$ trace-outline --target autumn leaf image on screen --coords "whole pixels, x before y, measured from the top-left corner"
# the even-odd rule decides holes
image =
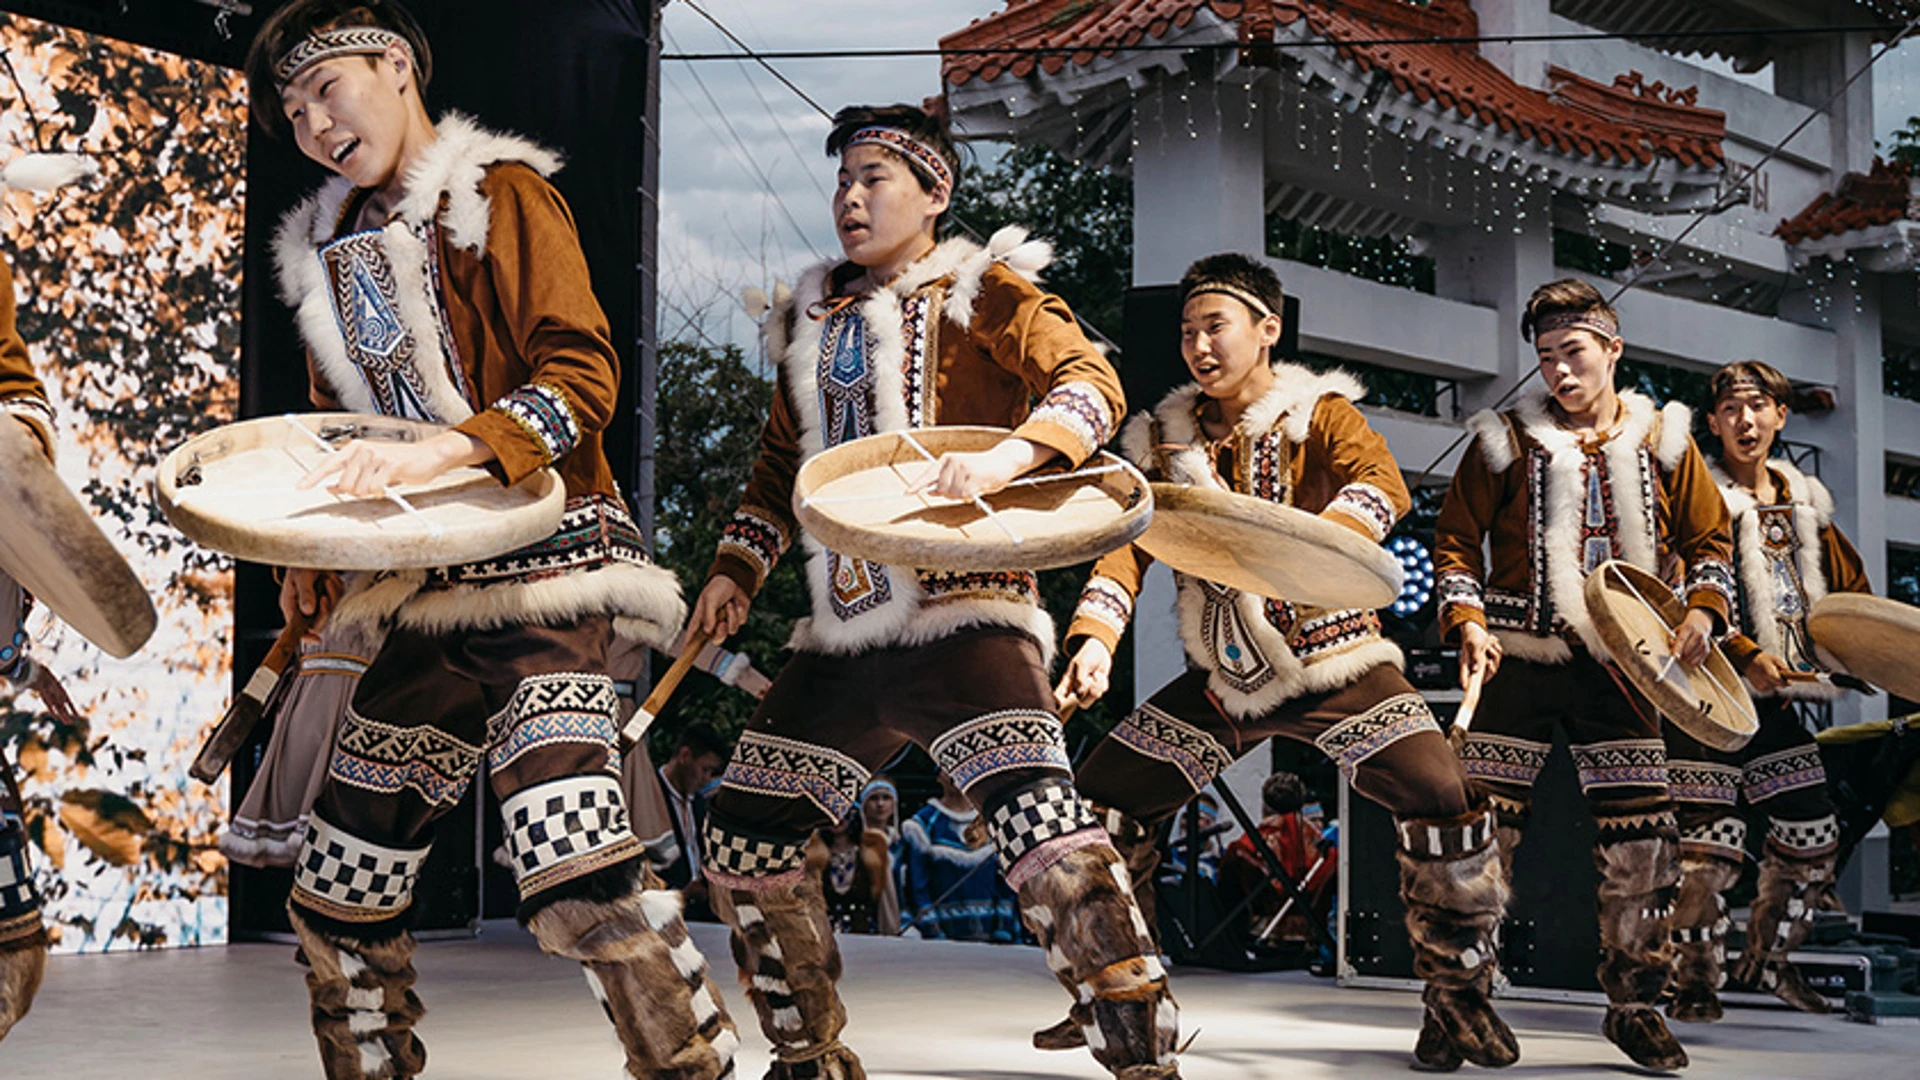
[[[229,692],[233,581],[230,561],[187,542],[153,509],[149,486],[158,458],[190,436],[233,419],[237,403],[246,125],[245,83],[239,72],[18,16],[0,14],[0,43],[17,79],[0,74],[0,165],[34,149],[89,154],[101,164],[100,176],[50,194],[0,194],[1,252],[14,268],[19,327],[58,416],[58,468],[149,588],[159,613],[159,628],[143,650],[124,662],[109,657],[40,609],[29,622],[34,656],[63,679],[84,721],[61,723],[30,693],[0,690],[0,745],[17,768],[47,920],[58,950],[70,952],[221,943],[226,937],[225,861],[215,846],[226,800],[224,783],[211,788],[188,779],[187,767]]]

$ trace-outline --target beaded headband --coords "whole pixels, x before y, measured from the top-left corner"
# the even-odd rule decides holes
[[[345,55],[382,54],[394,43],[402,46],[411,60],[413,55],[411,46],[403,35],[381,27],[354,26],[318,31],[302,39],[275,63],[273,72],[276,82],[282,86],[289,84],[303,71],[315,63]]]
[[[1714,399],[1716,405],[1727,398],[1747,393],[1753,393],[1771,400],[1780,401],[1773,391],[1751,375],[1742,374],[1735,377],[1719,390]]]
[[[883,147],[901,155],[938,183],[945,183],[953,191],[954,181],[952,168],[944,157],[931,146],[919,140],[903,129],[885,126],[869,126],[856,130],[845,145],[848,149],[860,145],[873,145]]]
[[[1558,330],[1577,329],[1587,330],[1609,339],[1620,337],[1618,323],[1614,318],[1600,311],[1566,312],[1547,315],[1538,320],[1534,326],[1534,337],[1536,341],[1541,335]]]
[[[1246,304],[1261,318],[1278,315],[1267,302],[1251,291],[1225,281],[1208,281],[1195,286],[1188,291],[1183,299],[1183,304],[1197,295],[1216,294],[1229,296]]]

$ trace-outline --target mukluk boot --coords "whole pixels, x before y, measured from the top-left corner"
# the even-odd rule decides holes
[[[1787,956],[1804,942],[1811,932],[1814,917],[1835,879],[1836,857],[1831,853],[1810,859],[1793,859],[1778,850],[1770,839],[1763,857],[1744,950],[1734,969],[1734,977],[1742,983],[1767,990],[1795,1008],[1805,1012],[1823,1014],[1831,1011],[1831,1003],[1810,987]]]
[[[1134,899],[1132,881],[1117,851],[1104,843],[1091,843],[1068,850],[1048,865],[1020,881],[1017,890],[1026,923],[1034,931],[1057,978],[1074,993],[1076,1001],[1072,1015],[1096,1061],[1121,1080],[1162,1080],[1179,1076],[1174,1056],[1178,1030],[1177,1011],[1147,926]]]
[[[1117,810],[1103,808],[1089,801],[1088,806],[1104,824],[1134,886],[1133,896],[1153,946],[1152,956],[1159,956],[1156,883],[1161,857],[1155,829],[1138,822]],[[1091,1022],[1090,1008],[1079,1001],[1079,989],[1070,972],[1055,968],[1055,975],[1074,1002],[1067,1016],[1050,1027],[1034,1031],[1032,1043],[1039,1050],[1068,1050],[1087,1046],[1085,1029]],[[1040,930],[1027,920],[1029,929],[1040,939]]]
[[[1403,819],[1398,823],[1401,894],[1414,955],[1414,973],[1427,983],[1423,996],[1425,1015],[1415,1050],[1415,1068],[1425,1071],[1453,1071],[1465,1061],[1488,1067],[1504,1067],[1518,1061],[1519,1047],[1510,1027],[1495,1013],[1491,998],[1497,966],[1497,934],[1510,895],[1491,813],[1476,809],[1453,819]]]
[[[766,1080],[866,1080],[860,1059],[838,1039],[847,1019],[836,985],[843,969],[818,878],[799,871],[791,871],[741,887],[715,880],[712,894],[715,911],[733,930],[732,947],[740,977],[775,1056]]]
[[[1730,924],[1723,893],[1737,882],[1741,864],[1721,853],[1689,850],[1684,839],[1680,856],[1681,877],[1670,930],[1673,947],[1673,975],[1666,1015],[1677,1022],[1700,1023],[1718,1021],[1724,1014],[1717,992],[1724,982],[1725,936]],[[1744,835],[1744,825],[1735,819],[1728,819],[1740,835]]]
[[[1634,814],[1631,826],[1611,828],[1603,818],[1594,856],[1600,873],[1598,903],[1602,960],[1597,977],[1610,1002],[1602,1033],[1641,1067],[1668,1072],[1686,1067],[1688,1056],[1654,1007],[1672,978],[1671,918],[1679,877],[1677,834],[1670,813]]]
[[[632,867],[618,865],[580,880],[569,896],[546,902],[526,922],[545,952],[581,962],[590,988],[612,1023],[625,1053],[626,1074],[636,1080],[726,1080],[734,1076],[733,1057],[739,1041],[700,952],[690,939],[681,916],[681,897],[642,867],[637,877]]]
[[[288,914],[308,963],[307,981],[311,1006],[311,1020],[327,1080],[404,1080],[418,1075],[424,1068],[427,1052],[413,1029],[425,1010],[412,988],[416,976],[410,960],[416,944],[410,933],[400,928],[364,938],[343,933],[343,927],[290,903]]]
[[[28,1013],[44,976],[49,940],[43,925],[41,907],[26,855],[26,837],[19,820],[0,820],[0,1041],[4,1039],[14,1025]],[[6,762],[0,759],[0,783],[5,781]]]

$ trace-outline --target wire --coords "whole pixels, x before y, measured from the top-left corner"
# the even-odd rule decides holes
[[[746,58],[752,59],[765,70],[823,117],[830,119],[832,114],[769,63],[764,57],[770,55],[756,52],[729,29],[692,0],[684,0],[686,6],[712,25],[730,41],[744,51]]]

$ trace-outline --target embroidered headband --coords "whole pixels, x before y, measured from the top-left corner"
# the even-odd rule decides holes
[[[898,789],[891,781],[884,779],[874,779],[863,788],[860,794],[860,800],[863,804],[869,796],[877,791],[884,791],[898,800]]]
[[[869,126],[856,130],[845,144],[846,148],[862,145],[875,145],[891,150],[901,155],[937,182],[946,184],[951,192],[954,186],[953,169],[943,156],[931,146],[919,140],[903,129],[885,126]]]
[[[1251,291],[1225,281],[1209,281],[1197,285],[1188,291],[1182,303],[1198,295],[1215,294],[1226,295],[1242,301],[1255,311],[1258,317],[1262,318],[1278,315],[1267,302]]]
[[[274,77],[277,83],[284,86],[313,64],[340,56],[382,54],[393,44],[400,44],[411,60],[413,56],[411,45],[403,35],[385,28],[368,26],[352,26],[318,31],[302,39],[274,64]]]
[[[1541,335],[1558,330],[1577,329],[1587,330],[1609,339],[1621,337],[1616,319],[1600,311],[1582,312],[1564,312],[1544,316],[1534,325],[1534,337],[1536,341]]]

